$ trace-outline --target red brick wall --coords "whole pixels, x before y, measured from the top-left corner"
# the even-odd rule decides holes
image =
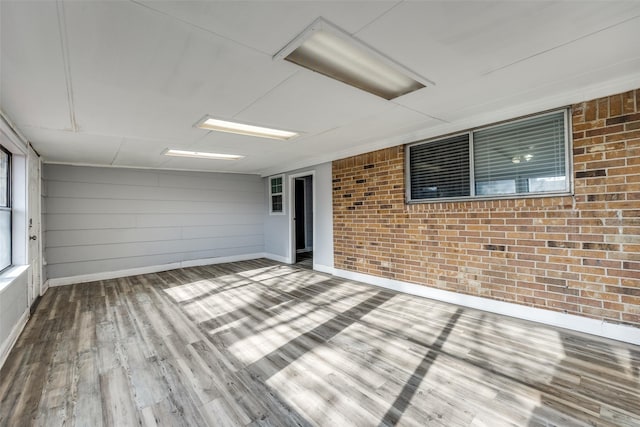
[[[405,204],[404,146],[395,147],[336,161],[333,166],[334,259],[336,268],[405,281],[442,289],[615,322],[640,326],[640,89],[572,106],[575,196],[526,199]]]

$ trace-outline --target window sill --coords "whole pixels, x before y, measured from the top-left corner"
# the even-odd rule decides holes
[[[7,288],[19,277],[29,269],[29,265],[16,265],[9,268],[1,273],[0,274],[0,294]]]
[[[543,198],[566,197],[574,196],[572,192],[555,192],[553,193],[509,194],[507,195],[477,196],[442,198],[408,200],[404,203],[411,205],[411,204],[417,204],[440,203],[455,202],[476,202],[500,200],[507,200],[530,199]]]

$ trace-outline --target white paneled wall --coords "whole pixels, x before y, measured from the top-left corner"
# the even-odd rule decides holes
[[[28,309],[27,292],[27,271],[26,267],[18,268],[16,267],[3,277],[0,277],[0,367],[2,367],[5,359],[27,320]]]
[[[184,261],[260,253],[264,252],[264,185],[259,176],[251,175],[86,167],[49,164],[44,166],[46,243],[45,254],[48,278],[68,277],[174,263]]]

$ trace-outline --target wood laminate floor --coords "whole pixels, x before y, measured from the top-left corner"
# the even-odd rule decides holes
[[[294,426],[503,426],[640,426],[640,347],[633,346],[393,292],[307,270],[263,260],[184,269],[49,289],[0,372],[0,426],[102,426]]]

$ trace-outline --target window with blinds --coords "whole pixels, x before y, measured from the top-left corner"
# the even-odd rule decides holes
[[[464,197],[470,195],[469,153],[469,134],[462,135],[409,147],[411,200],[453,197]]]
[[[567,112],[563,110],[470,131],[462,135],[409,145],[408,150],[408,201],[415,201],[450,198],[491,197],[505,197],[513,195],[529,195],[557,193],[567,193],[571,190],[567,160],[568,139],[567,132]]]

